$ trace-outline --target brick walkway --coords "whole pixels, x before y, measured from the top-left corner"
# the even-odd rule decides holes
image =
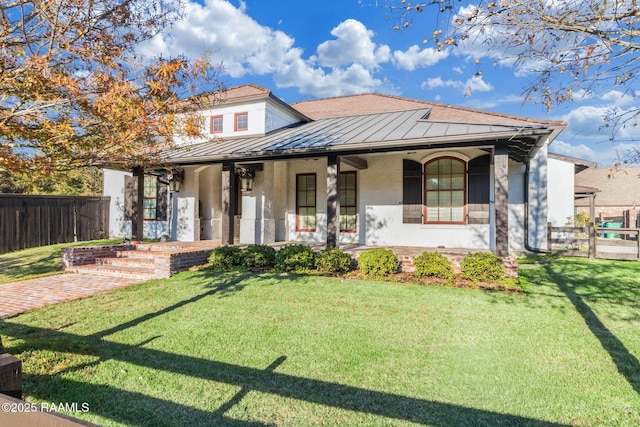
[[[48,305],[70,300],[91,296],[98,293],[130,285],[141,281],[133,279],[76,274],[60,274],[50,276],[10,283],[0,284],[0,318],[11,316],[33,309]]]

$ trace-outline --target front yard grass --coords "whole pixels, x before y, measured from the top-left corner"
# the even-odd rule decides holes
[[[40,309],[0,322],[1,334],[7,350],[23,360],[24,389],[27,399],[34,402],[87,402],[89,412],[70,414],[106,426],[256,426],[275,425],[386,426],[391,425],[466,426],[640,426],[640,263],[560,259],[520,272],[529,293],[515,294],[370,281],[268,274],[220,273],[204,270],[185,273],[85,299]]]
[[[61,249],[65,247],[90,245],[109,244],[120,243],[120,239],[102,240],[87,242],[68,243],[52,245],[33,248],[2,254],[0,254],[0,284],[15,281],[28,279],[52,274],[56,274],[62,271],[61,253]]]

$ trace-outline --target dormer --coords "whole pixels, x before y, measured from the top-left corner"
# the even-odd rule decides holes
[[[217,138],[224,139],[229,138],[263,136],[269,132],[301,122],[307,122],[311,120],[272,94],[270,90],[253,84],[232,87],[215,95],[216,101],[210,108],[205,108],[202,112],[206,128],[204,133],[207,139]]]

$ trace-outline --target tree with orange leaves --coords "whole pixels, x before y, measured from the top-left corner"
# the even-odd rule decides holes
[[[4,0],[0,7],[0,167],[6,173],[45,174],[93,165],[127,168],[161,161],[160,152],[171,145],[171,136],[178,128],[184,133],[197,136],[201,128],[197,114],[177,110],[180,101],[186,98],[197,100],[199,94],[216,92],[222,88],[218,69],[206,58],[192,62],[181,56],[146,58],[136,51],[140,45],[182,17],[182,1],[164,0]]]

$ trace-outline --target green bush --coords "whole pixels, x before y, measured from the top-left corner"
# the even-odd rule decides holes
[[[242,252],[242,262],[245,267],[249,269],[262,269],[275,267],[276,251],[273,247],[261,244],[259,245],[255,244],[247,246]]]
[[[498,280],[504,277],[505,273],[503,266],[503,260],[492,253],[488,252],[480,252],[466,255],[461,263],[461,277],[471,280],[475,282],[482,281],[491,281]]]
[[[437,252],[425,252],[412,260],[415,267],[415,275],[418,277],[433,277],[451,280],[451,279],[455,278],[455,275],[452,263],[447,257]]]
[[[243,258],[241,249],[235,246],[219,246],[213,250],[209,258],[209,264],[211,267],[223,269],[230,269],[239,267],[243,265]]]
[[[291,245],[287,245],[282,248],[276,253],[275,268],[280,271],[287,272],[306,272],[314,269],[316,254],[310,247],[300,244],[295,244]]]
[[[397,272],[400,264],[399,260],[391,250],[378,248],[365,251],[360,254],[358,258],[358,267],[362,273],[368,276],[383,276],[388,274],[392,274]]]
[[[334,274],[348,272],[351,268],[351,256],[338,248],[326,248],[316,255],[316,267],[320,272]]]

